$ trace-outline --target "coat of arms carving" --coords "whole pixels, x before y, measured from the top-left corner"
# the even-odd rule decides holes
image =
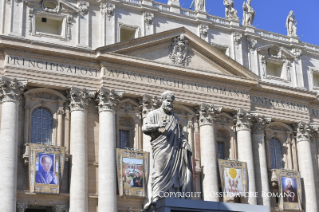
[[[179,36],[174,38],[174,40],[170,47],[169,52],[169,57],[171,60],[173,64],[187,67],[189,65],[190,59],[190,51],[188,47],[188,40],[183,33]]]

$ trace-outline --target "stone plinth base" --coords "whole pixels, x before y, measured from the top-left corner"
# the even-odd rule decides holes
[[[189,211],[196,212],[257,212],[255,211],[262,212],[270,212],[269,208],[266,206],[251,205],[247,204],[235,203],[213,202],[198,200],[176,199],[170,198],[164,198],[166,199],[161,199],[155,203],[152,203],[148,209],[144,212],[185,212]]]

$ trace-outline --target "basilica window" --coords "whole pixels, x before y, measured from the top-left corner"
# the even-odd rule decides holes
[[[130,144],[129,146],[129,131],[127,130],[119,130],[119,148],[125,149],[123,148],[129,148]]]
[[[57,35],[61,36],[63,31],[63,18],[54,18],[42,16],[37,16],[36,19],[36,32],[41,33],[45,33],[50,34]]]
[[[118,41],[121,42],[128,41],[139,37],[139,27],[135,26],[126,25],[122,23],[119,23],[118,32],[119,38],[118,36]]]
[[[278,63],[267,61],[266,66],[267,71],[267,75],[277,77],[282,77],[282,70],[283,64],[279,63]]]
[[[225,151],[224,142],[217,142],[218,146],[218,159],[225,159],[225,153],[224,155]]]
[[[52,144],[52,140],[53,120],[53,116],[49,110],[43,107],[39,107],[35,109],[34,109],[32,113],[31,120],[31,143],[35,143],[47,145],[51,145]]]
[[[128,148],[133,148],[134,144],[134,129],[135,131],[134,121],[131,117],[127,116],[124,116],[119,119],[119,123],[118,140],[118,148],[123,148],[121,149]]]
[[[274,169],[279,169],[283,168],[283,164],[282,157],[283,157],[282,146],[280,142],[280,141],[275,138],[271,138],[269,144],[270,148],[270,152],[271,168]]]

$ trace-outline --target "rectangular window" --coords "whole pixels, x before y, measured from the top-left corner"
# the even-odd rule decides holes
[[[313,87],[319,87],[319,73],[315,72],[313,72]]]
[[[218,159],[225,159],[224,152],[224,142],[217,142],[218,146]]]
[[[281,64],[274,63],[267,61],[266,66],[267,71],[267,75],[271,76],[280,77],[281,77],[282,73],[282,69],[283,65]]]
[[[44,33],[49,34],[58,35],[62,35],[62,33],[63,19],[55,19],[41,16],[37,16],[36,19],[36,32]]]
[[[127,130],[120,130],[119,133],[119,148],[124,149],[124,148],[128,148],[130,147],[129,144],[129,131]]]
[[[120,42],[122,42],[134,39],[135,38],[136,30],[136,29],[127,28],[125,27],[121,27],[120,32]]]

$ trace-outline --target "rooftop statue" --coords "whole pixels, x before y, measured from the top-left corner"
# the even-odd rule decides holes
[[[224,4],[226,8],[225,9],[225,17],[228,19],[234,19],[238,20],[237,11],[238,10],[234,9],[234,4],[233,0],[224,0]]]
[[[179,118],[173,113],[173,103],[175,99],[175,95],[171,91],[167,91],[162,94],[162,106],[158,109],[151,111],[146,118],[142,128],[143,133],[151,137],[151,141],[153,156],[152,191],[152,202],[155,202],[162,197],[165,192],[193,192],[193,181],[192,162],[191,158],[192,152],[189,144],[187,140],[184,136],[183,130],[179,122]]]
[[[245,26],[251,26],[253,23],[255,16],[255,12],[251,5],[249,4],[251,4],[251,0],[247,0],[247,4],[244,0],[243,5],[243,20],[242,25]]]
[[[290,11],[288,16],[286,20],[287,35],[290,36],[297,36],[297,32],[296,34],[297,29],[296,24],[297,26],[297,21],[295,20],[295,16],[293,11]]]
[[[206,0],[193,0],[192,4],[191,5],[190,10],[193,6],[195,2],[195,11],[204,12],[206,12]]]

